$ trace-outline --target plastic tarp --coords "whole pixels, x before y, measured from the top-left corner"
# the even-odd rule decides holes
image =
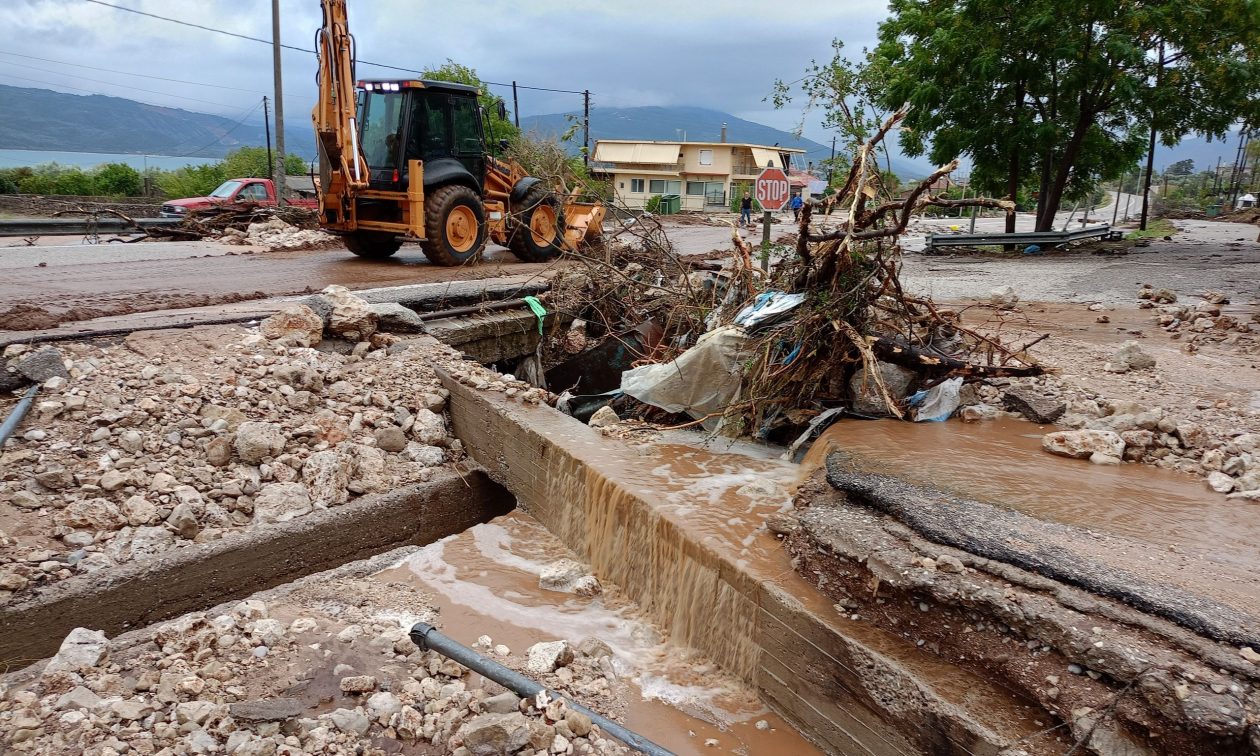
[[[763,326],[770,325],[781,320],[805,300],[805,295],[801,293],[790,294],[779,291],[769,291],[758,295],[753,303],[742,309],[735,317],[733,321],[736,325],[742,326],[750,331],[754,331]]]
[[[743,364],[748,355],[749,338],[742,328],[727,325],[702,335],[695,345],[670,362],[646,365],[622,373],[621,391],[635,399],[672,413],[684,412],[697,419],[722,412],[738,395],[742,384]],[[717,426],[717,418],[711,418],[706,427]]]
[[[917,392],[908,399],[908,404],[915,409],[914,422],[942,422],[952,416],[960,404],[960,392],[963,382],[963,378],[957,377],[946,380],[930,389]]]

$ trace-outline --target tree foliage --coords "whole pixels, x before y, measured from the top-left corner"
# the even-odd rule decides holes
[[[1165,144],[1174,144],[1191,131],[1221,137],[1239,119],[1253,124],[1260,115],[1260,47],[1255,44],[1260,8],[1256,0],[1186,0],[1143,3],[1102,3],[1038,0],[1014,4],[986,0],[929,2],[893,0],[868,67],[883,82],[878,100],[886,108],[909,102],[912,107],[901,135],[902,148],[911,155],[928,154],[938,163],[962,154],[973,161],[972,183],[986,191],[1013,194],[1028,180],[1039,190],[1038,229],[1047,229],[1062,200],[1088,196],[1097,182],[1115,179],[1142,155],[1152,126]]]
[[[266,147],[242,147],[228,153],[224,158],[222,164],[227,178],[268,178],[272,176],[272,168],[268,160],[268,153]],[[299,156],[292,153],[285,153],[285,175],[307,175],[309,165]]]
[[[487,87],[478,76],[476,70],[468,66],[458,63],[448,58],[445,63],[438,67],[425,69],[422,74],[425,79],[454,82],[476,87],[480,92],[478,100],[483,111],[488,115],[489,127],[486,137],[490,145],[496,145],[502,140],[514,141],[518,136],[519,131],[510,119],[512,114],[507,108],[503,98],[490,93]],[[508,117],[502,118],[498,117],[501,105]]]
[[[143,190],[143,182],[140,173],[135,169],[123,163],[110,163],[98,167],[95,172],[94,180],[96,193],[104,195],[117,196],[139,196]]]

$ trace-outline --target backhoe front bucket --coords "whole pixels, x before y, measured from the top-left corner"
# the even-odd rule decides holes
[[[589,239],[598,239],[602,234],[602,224],[607,208],[600,202],[579,202],[572,198],[567,198],[563,208],[566,223],[565,240],[565,250],[576,250],[583,241]]]

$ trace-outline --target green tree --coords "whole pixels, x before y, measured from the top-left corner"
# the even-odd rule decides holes
[[[0,194],[13,194],[18,193],[19,189],[14,170],[9,169],[0,170]]]
[[[1260,47],[1254,43],[1260,8],[1256,0],[1190,0],[1111,4],[1034,0],[1022,3],[892,0],[890,18],[882,24],[873,63],[887,84],[880,97],[885,106],[909,102],[913,107],[902,134],[902,147],[912,154],[928,152],[940,163],[956,154],[968,154],[974,162],[973,180],[988,191],[1003,177],[1009,194],[1015,194],[1026,173],[1036,174],[1039,196],[1037,228],[1047,231],[1063,199],[1086,195],[1097,181],[1115,179],[1140,156],[1153,130],[1168,145],[1194,131],[1220,137],[1237,118],[1256,123],[1260,114]]]
[[[178,198],[206,196],[228,178],[222,162],[202,165],[190,165],[171,171],[164,171],[158,174],[157,181],[158,186],[166,197]]]
[[[222,163],[224,172],[228,178],[269,178],[272,174],[272,168],[268,160],[268,153],[265,147],[242,147],[228,153]],[[305,161],[297,155],[288,152],[285,156],[285,175],[306,175],[308,167]]]
[[[1165,171],[1165,173],[1172,176],[1188,176],[1194,172],[1194,161],[1191,159],[1185,159],[1172,163]]]
[[[513,141],[519,136],[519,131],[510,119],[512,114],[508,110],[503,98],[489,93],[487,86],[481,81],[475,69],[448,59],[444,64],[436,68],[425,69],[422,73],[423,78],[464,84],[478,88],[480,93],[478,100],[483,111],[488,114],[489,128],[486,138],[495,150],[501,140]],[[501,105],[507,117],[499,118],[499,112]]]
[[[844,43],[837,39],[832,42],[833,58],[824,64],[812,60],[799,84],[805,98],[801,121],[793,132],[801,137],[806,115],[815,109],[821,113],[821,126],[839,133],[841,145],[834,162],[833,180],[842,183],[847,179],[852,155],[874,134],[894,107],[888,109],[877,94],[884,84],[884,70],[873,61],[861,66],[844,56]],[[776,79],[771,95],[767,99],[778,109],[784,108],[794,101],[791,84]],[[891,173],[891,160],[885,143],[880,143],[876,159],[882,158],[884,163],[881,173]],[[822,162],[831,165],[831,157]],[[870,55],[863,51],[864,56],[870,61]]]
[[[122,163],[109,163],[97,167],[94,173],[94,180],[96,191],[102,194],[114,196],[137,196],[142,193],[143,185],[140,173],[130,166]]]

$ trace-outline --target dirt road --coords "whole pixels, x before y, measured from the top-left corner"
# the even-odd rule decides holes
[[[204,242],[187,243],[167,242],[124,247],[102,246],[35,247],[0,251],[0,330],[27,330],[50,327],[56,323],[131,312],[199,306],[317,291],[333,283],[359,289],[393,285],[464,280],[545,272],[551,265],[522,263],[504,249],[492,248],[480,265],[450,268],[431,265],[416,246],[404,247],[395,257],[381,261],[361,260],[343,249],[304,251],[267,252]]]

